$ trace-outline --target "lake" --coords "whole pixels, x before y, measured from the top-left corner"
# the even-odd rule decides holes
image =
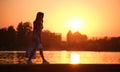
[[[86,51],[44,51],[44,55],[46,59],[51,63],[49,64],[120,64],[120,52],[102,52]],[[26,62],[28,58],[25,57],[25,51],[0,51],[0,64],[26,64]],[[36,59],[32,59],[32,60],[34,64],[41,64],[42,62],[41,58],[38,51],[36,53]]]

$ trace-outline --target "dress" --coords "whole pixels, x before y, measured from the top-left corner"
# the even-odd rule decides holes
[[[34,21],[33,25],[34,23],[33,36],[33,41],[35,44],[35,48],[42,48],[41,45],[41,34],[43,27],[43,21]]]

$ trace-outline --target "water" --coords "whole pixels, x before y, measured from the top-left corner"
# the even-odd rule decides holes
[[[44,55],[47,60],[52,64],[120,64],[120,52],[100,52],[84,51],[44,51]],[[25,57],[25,51],[0,51],[0,64],[26,64],[26,62],[28,58]],[[34,63],[35,64],[41,64],[42,62],[42,60],[39,54],[39,52],[36,52],[36,59],[32,59],[32,60]]]

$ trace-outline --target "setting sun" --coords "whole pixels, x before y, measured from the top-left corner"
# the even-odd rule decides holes
[[[120,23],[120,0],[29,0],[29,4],[28,5],[28,0],[0,0],[0,11],[1,9],[0,16],[0,28],[6,27],[11,25],[15,27],[16,29],[19,22],[25,22],[27,21],[31,23],[32,24],[36,16],[36,13],[39,12],[43,12],[44,14],[44,23],[43,21],[44,30],[48,30],[52,32],[59,33],[61,33],[62,37],[66,39],[66,35],[69,30],[70,30],[73,32],[78,31],[81,33],[85,34],[89,37],[99,37],[108,36],[110,37],[115,36],[120,36],[120,27],[119,29]]]
[[[71,19],[69,22],[70,30],[73,32],[75,32],[83,29],[83,25],[85,24],[82,23],[84,22],[79,19]]]
[[[71,21],[71,27],[72,31],[77,31],[80,27],[80,21],[78,20],[75,20]]]

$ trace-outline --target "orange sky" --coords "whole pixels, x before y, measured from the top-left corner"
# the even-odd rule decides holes
[[[0,0],[0,28],[5,27],[11,25],[17,26],[20,21],[24,22],[28,21],[32,23],[34,20],[37,12],[40,11],[44,12],[45,13],[44,22],[44,29],[47,29],[51,31],[51,32],[62,33],[62,36],[65,37],[66,35],[66,34],[70,28],[69,23],[73,20],[78,19],[80,22],[81,23],[79,31],[80,32],[90,37],[95,36],[95,37],[112,36],[120,36],[120,0]]]

